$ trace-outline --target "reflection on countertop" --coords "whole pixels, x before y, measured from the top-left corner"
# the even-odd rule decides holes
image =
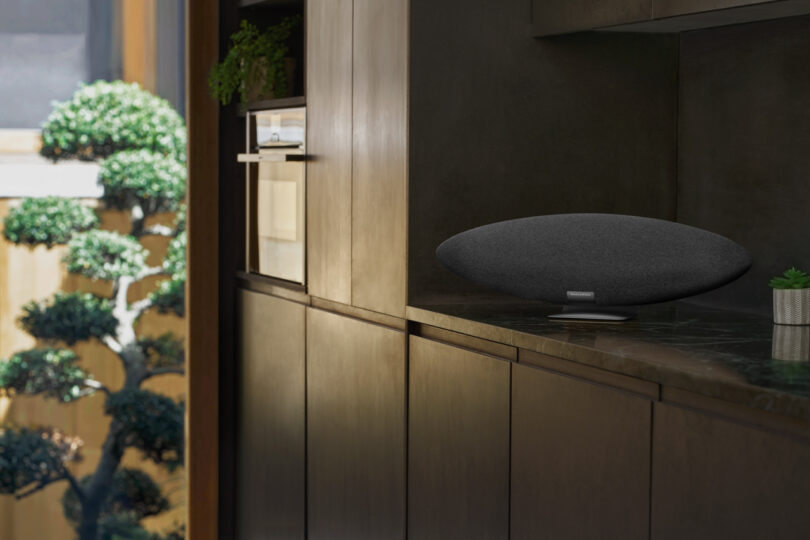
[[[635,319],[621,323],[603,323],[550,320],[546,315],[559,312],[559,306],[536,302],[515,304],[464,301],[448,303],[424,303],[408,307],[407,319],[527,349],[708,396],[810,420],[810,327],[788,327],[775,325],[768,316],[703,307],[685,302],[673,302],[641,307]]]

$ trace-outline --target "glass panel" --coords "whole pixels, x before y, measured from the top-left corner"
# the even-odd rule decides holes
[[[260,162],[258,168],[257,210],[258,268],[259,273],[299,283],[304,283],[304,163],[296,162],[288,163]]]
[[[248,271],[302,284],[305,280],[305,165],[303,161],[287,161],[289,155],[304,155],[306,114],[304,107],[264,111],[250,113],[248,153],[258,157],[258,161],[248,164]]]

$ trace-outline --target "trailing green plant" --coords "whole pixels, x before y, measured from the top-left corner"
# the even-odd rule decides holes
[[[225,105],[231,102],[234,93],[239,93],[242,106],[247,103],[249,90],[257,85],[261,85],[262,94],[272,91],[275,98],[287,97],[289,85],[285,69],[285,59],[289,50],[288,42],[293,29],[302,22],[300,16],[285,17],[277,24],[262,31],[256,26],[245,20],[241,22],[240,30],[231,35],[231,45],[224,59],[212,68],[208,78],[211,95]]]
[[[774,289],[799,289],[810,288],[810,275],[794,267],[785,271],[782,276],[777,276],[771,279],[769,283],[769,286]]]
[[[167,510],[168,502],[146,472],[120,468],[126,449],[137,449],[150,460],[171,470],[184,462],[184,404],[141,387],[148,379],[166,374],[184,374],[184,341],[170,333],[155,337],[136,335],[136,322],[148,310],[181,314],[184,310],[186,233],[184,199],[186,187],[185,156],[186,133],[182,118],[164,101],[131,84],[99,82],[80,88],[70,100],[56,105],[43,128],[43,154],[56,161],[71,158],[102,160],[100,178],[103,207],[125,211],[130,218],[129,231],[101,230],[95,210],[75,200],[53,197],[25,200],[5,218],[4,235],[9,241],[28,246],[66,244],[63,261],[69,273],[110,283],[111,295],[99,296],[85,292],[58,292],[50,298],[25,304],[19,319],[20,326],[44,345],[0,360],[0,395],[29,395],[69,402],[100,392],[106,395],[104,412],[111,420],[93,473],[81,479],[74,477],[68,464],[79,459],[80,440],[49,428],[6,427],[0,430],[0,492],[24,498],[58,481],[70,484],[63,499],[64,509],[80,540],[182,540],[182,525],[165,536],[144,530],[141,519]],[[82,367],[74,350],[56,347],[57,342],[72,345],[94,338],[109,349],[118,360],[125,376],[121,388],[110,388]],[[151,263],[141,241],[146,236],[164,237],[168,253],[160,264]],[[154,290],[139,299],[129,298],[133,284],[151,277],[161,277]],[[157,213],[179,211],[172,226],[156,223]]]

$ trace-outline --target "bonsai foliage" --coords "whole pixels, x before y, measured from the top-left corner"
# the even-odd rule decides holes
[[[184,164],[171,157],[145,149],[120,151],[101,162],[100,181],[104,189],[103,200],[108,207],[123,209],[131,209],[138,205],[143,213],[150,214],[166,211],[176,211],[185,193],[186,171]]]
[[[107,516],[124,514],[128,517],[134,517],[136,522],[146,517],[157,515],[169,509],[169,501],[162,494],[159,487],[149,475],[138,469],[126,468],[120,468],[114,475],[110,495],[103,505],[100,514],[102,519]],[[74,490],[67,490],[61,499],[65,515],[70,523],[77,524],[81,521],[81,504]],[[90,483],[92,476],[85,476],[79,482],[81,487],[86,488]]]
[[[74,233],[91,229],[98,225],[98,217],[92,209],[73,199],[57,197],[25,198],[20,206],[11,209],[5,221],[5,237],[16,244],[25,244],[31,246],[42,244],[50,248],[54,245],[66,243]]]
[[[810,275],[794,267],[786,270],[782,276],[777,276],[771,279],[769,283],[769,287],[776,289],[799,289],[810,288]]]
[[[148,253],[133,236],[125,236],[115,232],[103,230],[93,230],[88,232],[77,234],[68,242],[68,253],[64,260],[69,272],[86,276],[92,279],[113,280],[123,277],[137,278],[146,271],[146,257]]]
[[[82,444],[80,440],[66,436],[58,430],[50,429],[33,429],[22,428],[0,430],[0,493],[13,494],[19,499],[34,493],[55,481],[64,480],[75,482],[66,465],[71,462],[81,460],[79,451]]]
[[[154,336],[138,336],[134,325],[148,309],[183,315],[185,280],[185,212],[182,203],[186,190],[185,151],[185,128],[182,120],[166,102],[130,84],[99,82],[80,88],[69,102],[57,104],[43,127],[43,154],[56,161],[67,158],[99,159],[104,207],[128,212],[130,220],[128,233],[98,229],[100,221],[94,210],[75,200],[52,197],[26,200],[5,219],[4,236],[13,243],[29,246],[65,245],[64,264],[70,273],[112,284],[109,298],[82,292],[58,292],[49,298],[26,304],[19,319],[20,327],[39,340],[40,347],[16,353],[0,363],[0,393],[8,395],[37,395],[67,403],[101,392],[105,397],[104,412],[111,420],[94,473],[80,479],[74,478],[67,464],[79,459],[80,441],[48,428],[5,427],[0,429],[0,492],[24,498],[55,482],[69,483],[63,501],[65,513],[81,540],[183,538],[181,529],[165,537],[149,533],[139,525],[141,519],[167,510],[168,501],[145,472],[119,467],[126,449],[135,448],[147,459],[171,469],[183,464],[184,448],[184,405],[141,387],[148,378],[170,373],[183,374],[184,340],[170,333]],[[122,388],[109,388],[81,366],[81,359],[68,347],[89,340],[98,340],[115,354],[125,374]],[[151,266],[141,240],[145,236],[165,237],[167,254],[163,263]],[[132,284],[151,276],[162,276],[155,289],[140,299],[129,298]],[[173,225],[154,224],[157,214],[177,210]]]
[[[71,350],[65,349],[42,348],[16,353],[7,361],[0,364],[0,387],[16,394],[39,394],[65,402],[69,402],[82,397],[97,387],[98,383],[92,379],[92,376],[76,365],[79,357]]]
[[[247,103],[249,89],[261,83],[262,94],[272,91],[275,98],[287,97],[288,82],[285,70],[284,59],[289,50],[288,41],[292,31],[300,22],[300,16],[284,18],[281,22],[262,31],[246,20],[242,21],[239,30],[231,35],[231,46],[223,61],[214,66],[209,75],[209,86],[212,97],[219,100],[223,105],[227,105],[232,99],[234,93],[239,92],[242,105]]]
[[[73,158],[84,160],[94,160],[107,157],[121,150],[134,149],[148,149],[161,154],[174,157],[181,162],[185,160],[186,130],[182,119],[167,101],[144,91],[135,83],[100,81],[80,88],[69,101],[56,104],[42,127],[42,155],[54,160]]]
[[[53,298],[38,302],[31,302],[23,307],[24,314],[20,317],[19,321],[24,330],[36,338],[51,341],[62,341],[72,346],[77,342],[97,338],[102,339],[115,333],[117,321],[112,311],[112,305],[108,299],[99,298],[89,293],[56,293]]]
[[[168,398],[149,391],[136,389],[125,389],[109,397],[104,411],[125,427],[122,436],[127,446],[139,449],[150,459],[156,463],[165,465],[172,468],[182,464],[184,443],[183,422],[184,411],[182,406]]]

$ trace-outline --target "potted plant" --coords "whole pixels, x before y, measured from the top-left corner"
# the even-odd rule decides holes
[[[804,272],[795,268],[790,268],[781,276],[774,277],[768,284],[773,288],[773,304],[774,320],[775,324],[794,325],[810,325],[810,276]]]
[[[295,60],[287,56],[289,49],[289,39],[293,29],[300,23],[301,16],[284,17],[279,23],[261,31],[256,26],[245,20],[242,21],[240,29],[231,36],[231,47],[222,61],[214,66],[209,74],[209,87],[212,96],[226,106],[232,99],[234,93],[238,92],[243,106],[249,101],[286,97],[294,80]]]

